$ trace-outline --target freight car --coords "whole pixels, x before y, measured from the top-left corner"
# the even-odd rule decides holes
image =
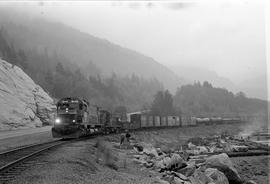
[[[185,116],[160,116],[156,115],[146,114],[136,113],[138,114],[131,114],[129,120],[130,121],[125,124],[125,129],[134,129],[151,128],[168,127],[172,127],[191,126],[196,126],[196,122],[193,118]]]
[[[234,124],[236,123],[247,122],[243,119],[245,118],[239,117],[223,117],[225,118],[219,117],[211,117],[209,118],[196,118],[196,124],[199,125],[211,125],[228,124]]]

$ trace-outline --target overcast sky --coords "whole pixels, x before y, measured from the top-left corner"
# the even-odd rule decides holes
[[[32,2],[25,3],[18,6],[23,10],[31,11],[46,17],[50,17],[54,20],[63,22],[82,31],[134,50],[149,56],[161,63],[168,66],[177,65],[187,65],[203,67],[216,71],[219,74],[235,81],[239,81],[251,75],[258,75],[266,72],[265,33],[265,7],[262,1],[227,0],[218,2],[212,1],[194,1],[190,3],[186,1],[166,3],[158,1],[150,2],[121,2],[117,1],[111,2],[42,2],[38,3]]]

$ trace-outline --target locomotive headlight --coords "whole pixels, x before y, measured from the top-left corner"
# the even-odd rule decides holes
[[[59,118],[58,117],[55,121],[56,124],[60,124],[60,122],[61,122]]]
[[[75,123],[75,120],[72,120],[73,123]]]

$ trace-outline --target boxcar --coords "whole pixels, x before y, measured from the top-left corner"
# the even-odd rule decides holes
[[[141,115],[141,127],[143,128],[148,127],[147,122],[147,115]]]
[[[123,131],[124,130],[128,130],[132,128],[130,125],[132,123],[128,122],[121,122],[122,126]]]
[[[183,116],[181,118],[181,126],[188,126],[189,125],[188,118],[189,117]]]
[[[176,118],[176,126],[181,126],[181,125],[180,122],[181,124],[180,118],[178,115]]]
[[[141,114],[133,114],[131,115],[130,116],[130,121],[132,129],[139,129],[141,126]]]
[[[190,126],[196,126],[196,121],[197,123],[196,117],[191,117],[190,122]]]
[[[167,125],[167,117],[166,116],[162,116],[161,119],[161,125],[162,127],[166,127]]]
[[[161,125],[160,116],[154,116],[154,126],[156,127],[160,127]]]
[[[168,118],[168,126],[175,126],[176,122],[175,121],[175,117],[171,116],[166,117]]]
[[[149,115],[148,116],[148,122],[147,126],[150,127],[154,127],[154,120],[153,116]]]

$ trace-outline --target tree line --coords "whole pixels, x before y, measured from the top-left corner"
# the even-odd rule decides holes
[[[247,98],[243,92],[239,92],[234,94],[226,89],[222,88],[213,87],[211,83],[206,81],[201,84],[200,82],[196,82],[193,84],[184,85],[177,89],[176,93],[173,96],[168,90],[164,91],[159,91],[155,94],[153,102],[151,108],[152,113],[155,114],[177,115],[181,114],[200,117],[223,116],[251,115],[256,113],[266,115],[267,113],[267,101],[257,99]]]

